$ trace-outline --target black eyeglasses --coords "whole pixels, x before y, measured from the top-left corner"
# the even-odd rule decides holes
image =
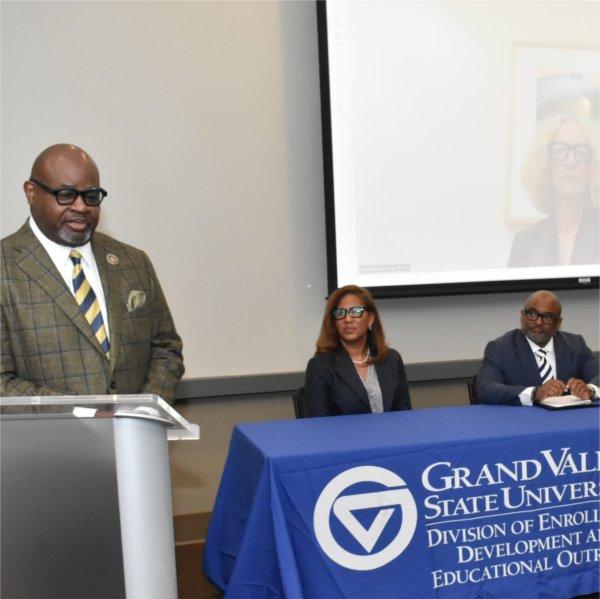
[[[565,161],[572,150],[575,161],[579,163],[586,164],[590,162],[593,154],[593,149],[588,144],[581,144],[571,145],[566,143],[554,141],[550,143],[548,147],[548,152],[551,158],[557,161]]]
[[[63,206],[72,205],[76,200],[78,196],[81,196],[86,205],[92,207],[99,206],[103,200],[107,195],[107,191],[100,187],[95,187],[84,190],[78,190],[73,187],[62,187],[55,189],[49,187],[34,178],[29,180],[46,192],[54,196],[58,204]]]
[[[537,321],[540,317],[543,323],[547,324],[551,324],[556,321],[561,319],[562,316],[551,313],[540,313],[535,310],[531,309],[525,309],[521,312],[528,320],[533,321]]]
[[[334,319],[339,320],[344,319],[348,313],[352,318],[361,318],[366,308],[365,306],[354,306],[346,309],[342,308],[337,308],[332,311],[332,315]]]

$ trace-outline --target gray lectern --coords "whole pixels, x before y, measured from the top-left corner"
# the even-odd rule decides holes
[[[199,426],[189,423],[159,397],[152,395],[93,396],[5,398],[0,399],[1,485],[1,594],[3,598],[88,598],[168,599],[177,597],[168,440],[199,439]]]

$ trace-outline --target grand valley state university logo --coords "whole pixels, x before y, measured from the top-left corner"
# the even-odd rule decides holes
[[[374,466],[361,466],[346,470],[331,480],[322,491],[316,503],[313,518],[315,535],[323,551],[336,563],[349,569],[364,571],[378,568],[388,563],[397,557],[406,549],[415,532],[417,520],[417,509],[413,497],[402,478],[389,470]],[[334,515],[363,548],[367,555],[353,553],[342,547],[334,537],[331,528],[331,511]],[[385,547],[375,553],[371,553],[389,521],[396,510],[401,510],[401,524],[396,535]],[[353,485],[367,482],[381,485],[386,488],[380,491],[343,495],[344,491]],[[359,522],[353,511],[380,508],[368,529]]]

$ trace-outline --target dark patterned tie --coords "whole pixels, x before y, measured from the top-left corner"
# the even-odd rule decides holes
[[[73,263],[73,267],[72,276],[75,298],[88,323],[89,323],[96,338],[102,347],[108,358],[110,359],[109,342],[101,311],[99,302],[83,271],[81,264],[81,254],[75,250],[70,251],[70,257]]]
[[[542,383],[546,383],[549,380],[553,378],[552,373],[552,368],[549,362],[546,357],[547,351],[543,349],[539,349],[536,351],[536,355],[538,363],[538,368],[540,376]]]

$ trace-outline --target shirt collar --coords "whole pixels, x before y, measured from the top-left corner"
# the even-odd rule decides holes
[[[537,344],[532,341],[526,336],[526,339],[534,353],[541,349],[545,351],[546,353],[550,354],[554,354],[554,338],[552,337],[547,344],[543,347],[538,346]]]
[[[69,255],[71,250],[75,249],[81,254],[84,265],[91,265],[94,261],[90,241],[81,246],[70,246],[59,244],[48,238],[40,229],[34,219],[30,215],[29,220],[29,225],[33,233],[55,263],[59,263],[71,262]]]

